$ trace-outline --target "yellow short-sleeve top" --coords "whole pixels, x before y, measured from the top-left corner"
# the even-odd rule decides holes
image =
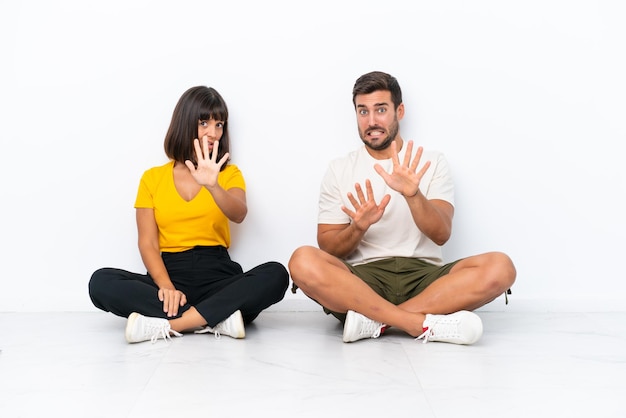
[[[190,201],[184,200],[179,194],[175,187],[173,174],[174,160],[163,165],[151,168],[145,171],[141,178],[134,208],[153,208],[159,233],[159,244],[162,252],[181,252],[197,246],[214,246],[219,245],[230,248],[230,234],[229,221],[216,204],[210,192],[204,186],[197,195]],[[242,174],[236,165],[229,164],[219,173],[218,182],[225,190],[236,187],[245,190],[245,182]]]

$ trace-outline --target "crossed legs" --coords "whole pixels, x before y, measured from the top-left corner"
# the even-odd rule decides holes
[[[294,252],[289,262],[289,268],[293,282],[309,297],[332,311],[339,312],[355,311],[371,319],[402,330],[415,337],[423,333],[423,324],[426,314],[447,314],[462,310],[474,310],[493,300],[511,287],[515,280],[516,272],[514,265],[508,256],[499,252],[492,252],[461,259],[448,274],[438,279],[418,295],[399,305],[395,305],[381,297],[364,282],[356,276],[337,258],[317,248],[310,246],[302,246]]]

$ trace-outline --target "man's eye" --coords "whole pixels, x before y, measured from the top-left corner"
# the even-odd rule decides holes
[[[386,112],[386,108],[379,108],[378,111],[380,113],[382,113]]]
[[[367,113],[367,111],[365,110],[360,110],[360,115],[366,115]]]

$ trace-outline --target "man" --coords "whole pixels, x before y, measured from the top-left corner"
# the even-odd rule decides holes
[[[353,96],[359,134],[364,145],[346,156],[332,161],[323,179],[320,192],[317,239],[320,248],[306,246],[296,249],[288,263],[295,290],[299,288],[309,297],[323,306],[325,312],[344,322],[343,342],[351,342],[366,338],[377,338],[389,327],[395,327],[424,341],[436,341],[460,344],[473,344],[483,335],[482,320],[472,311],[491,301],[509,289],[515,281],[516,271],[511,259],[499,251],[472,256],[446,264],[442,259],[441,247],[450,238],[454,207],[453,184],[446,160],[441,153],[414,148],[412,141],[406,141],[400,136],[399,123],[405,113],[400,86],[395,78],[388,74],[376,71],[360,76],[354,85]]]

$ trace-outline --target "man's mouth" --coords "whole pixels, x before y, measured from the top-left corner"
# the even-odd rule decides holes
[[[375,137],[379,137],[384,135],[385,133],[385,131],[381,129],[371,129],[366,132],[366,133],[368,136]]]

